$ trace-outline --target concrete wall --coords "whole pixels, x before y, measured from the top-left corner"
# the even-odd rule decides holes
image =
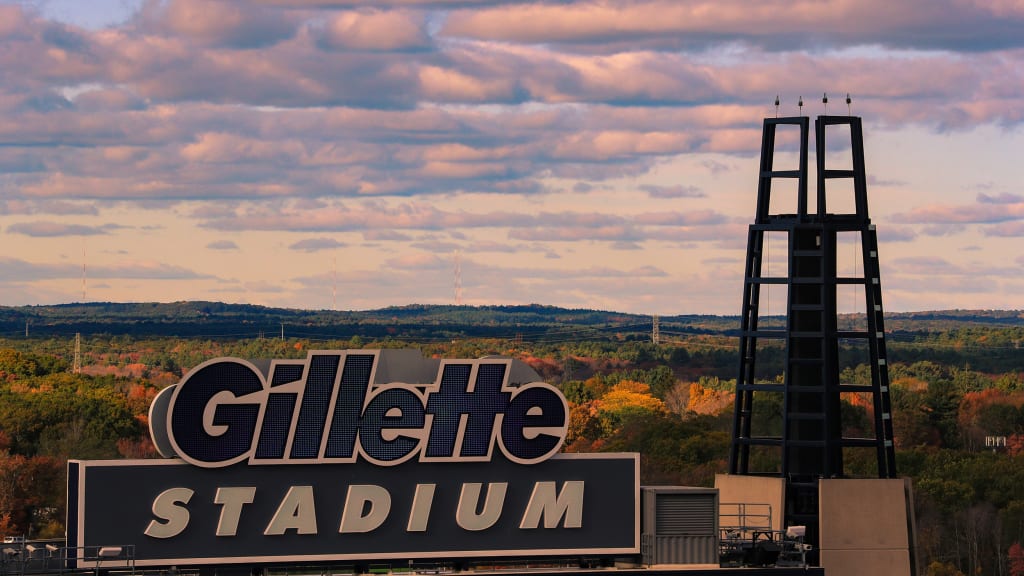
[[[784,516],[784,505],[785,483],[783,478],[719,474],[715,478],[715,486],[719,491],[720,513],[720,526],[729,526],[737,524],[736,518],[726,516],[735,512],[735,507],[730,503],[767,504],[771,506],[771,530],[781,530]],[[759,509],[750,506],[747,511],[754,511]]]
[[[821,479],[819,483],[820,563],[829,576],[849,576],[869,574],[883,576],[912,576],[911,550],[912,546],[911,529],[910,484],[902,479]]]

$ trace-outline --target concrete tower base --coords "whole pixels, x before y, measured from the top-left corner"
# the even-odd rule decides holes
[[[915,529],[911,484],[909,479],[821,479],[819,483],[820,563],[829,576],[850,576],[868,574],[884,576],[910,576],[916,573],[914,566],[914,537]]]
[[[915,574],[915,527],[910,479],[869,479],[822,479],[818,481],[819,523],[819,542],[815,543],[820,565],[828,576],[911,576]],[[742,504],[751,515],[744,521],[748,528],[765,530],[784,531],[783,514],[785,503],[785,480],[780,477],[729,475],[720,474],[715,476],[715,486],[719,491],[720,504],[720,524],[723,528],[737,525],[736,514]],[[770,521],[757,515],[769,506],[771,511]]]

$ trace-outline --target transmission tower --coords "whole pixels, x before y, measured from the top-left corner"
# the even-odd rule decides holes
[[[656,345],[660,344],[660,338],[659,315],[652,315],[652,343]]]

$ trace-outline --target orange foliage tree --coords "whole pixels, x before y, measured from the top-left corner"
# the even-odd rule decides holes
[[[1009,392],[996,388],[990,388],[985,390],[965,393],[958,409],[958,423],[964,436],[965,444],[969,447],[984,446],[984,436],[1008,436],[1020,432],[1019,428],[1022,423],[1021,407],[1024,403],[1024,392]]]
[[[644,418],[650,415],[664,413],[666,409],[663,401],[651,395],[649,386],[642,383],[627,380],[623,380],[613,386],[605,394],[595,401],[598,421],[605,436],[612,436],[619,432],[627,421],[639,418]]]
[[[735,394],[730,391],[707,388],[697,382],[689,384],[689,399],[686,406],[686,410],[697,414],[710,415],[718,415],[733,405],[735,398]]]

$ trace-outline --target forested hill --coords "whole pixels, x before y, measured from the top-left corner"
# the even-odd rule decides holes
[[[544,336],[555,339],[599,339],[604,336],[652,333],[652,316],[585,309],[570,309],[534,304],[528,305],[488,306],[410,305],[362,311],[341,311],[274,308],[245,304],[194,301],[167,303],[90,303],[37,306],[0,307],[0,337],[11,337],[28,332],[33,336],[65,335],[71,333],[146,336],[233,338],[263,335],[276,337],[283,330],[288,337],[327,338],[391,338],[409,340],[428,340],[459,337],[534,338]],[[939,311],[886,314],[886,329],[898,339],[979,327],[1024,327],[1024,311],[972,310]],[[667,336],[701,334],[734,334],[739,327],[739,316],[675,315],[659,317],[660,332]],[[854,317],[840,317],[840,322],[857,322]]]
[[[212,358],[301,359],[314,350],[408,347],[420,349],[426,357],[453,359],[505,355],[527,362],[545,382],[561,388],[570,409],[565,450],[571,452],[640,452],[641,482],[650,485],[712,486],[714,475],[727,471],[740,355],[739,317],[702,315],[660,316],[656,341],[652,316],[536,305],[469,307],[414,305],[365,311],[312,311],[207,302],[99,303],[0,308],[0,533],[55,538],[65,533],[66,460],[155,457],[147,426],[148,409],[158,391]],[[1021,311],[951,311],[886,314],[885,325],[892,422],[900,474],[912,478],[922,575],[1018,575],[1005,567],[1024,564],[1024,316]],[[841,383],[870,386],[874,371],[864,339],[840,339],[836,350]],[[841,395],[840,419],[845,437],[872,437],[875,406],[869,394],[854,392]],[[758,384],[784,383],[787,364],[784,339],[765,336],[756,347]],[[767,436],[780,436],[784,428],[783,395],[767,387],[758,392],[756,426]],[[877,458],[873,451],[843,449],[844,469],[852,478],[877,476]],[[761,471],[781,470],[777,451],[752,452],[752,467]],[[838,318],[840,329],[865,330],[866,317],[849,315]],[[782,330],[784,317],[759,318],[759,329]]]
[[[651,316],[580,309],[569,309],[538,305],[472,307],[468,306],[410,305],[362,311],[303,310],[211,302],[176,302],[172,303],[92,303],[45,306],[0,307],[0,334],[9,337],[25,331],[27,322],[30,334],[39,336],[79,332],[83,334],[129,334],[135,336],[219,337],[234,338],[258,335],[277,336],[283,328],[287,337],[348,338],[357,335],[364,338],[431,339],[461,337],[487,337],[514,338],[518,336],[561,333],[567,330],[651,332]],[[672,327],[691,332],[717,333],[738,327],[738,318],[693,315],[664,318]]]

